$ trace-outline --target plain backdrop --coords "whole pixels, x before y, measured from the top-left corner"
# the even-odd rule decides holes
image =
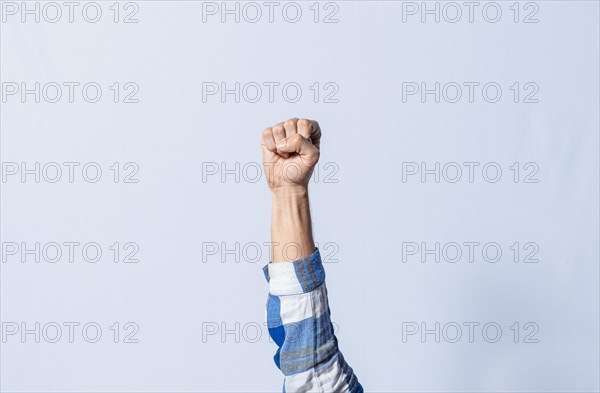
[[[321,162],[310,186],[315,238],[325,258],[331,307],[340,347],[367,391],[599,391],[599,6],[597,1],[475,2],[414,2],[386,1],[238,3],[239,23],[221,7],[235,10],[236,2],[156,1],[76,3],[71,24],[66,4],[38,2],[40,21],[22,11],[23,4],[35,10],[36,2],[3,2],[0,46],[3,101],[1,105],[1,321],[1,390],[19,392],[158,392],[281,391],[282,376],[272,361],[276,349],[263,325],[267,286],[260,268],[269,261],[270,194],[259,171],[261,129],[294,116],[317,119],[323,130]],[[82,87],[90,82],[101,86],[103,96],[94,104],[83,99]],[[22,89],[35,90],[39,81],[40,103],[32,92],[21,97]],[[77,243],[71,263],[68,257],[68,242]],[[78,83],[69,103],[67,82]],[[96,183],[90,181],[99,166],[103,173]],[[75,168],[71,183],[65,162]],[[56,242],[63,253],[55,263]],[[54,103],[57,84],[63,95]],[[85,98],[94,98],[93,84]],[[93,263],[98,247],[103,254]],[[128,255],[138,263],[124,263]]]

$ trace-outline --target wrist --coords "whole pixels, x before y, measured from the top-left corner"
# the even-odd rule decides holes
[[[308,197],[308,187],[299,185],[297,186],[290,186],[278,187],[271,189],[271,192],[273,200],[278,200],[295,199]]]
[[[288,217],[292,216],[303,216],[309,214],[309,203],[308,190],[304,188],[293,189],[288,188],[275,191],[272,192],[272,202],[273,214],[277,215],[278,213]]]

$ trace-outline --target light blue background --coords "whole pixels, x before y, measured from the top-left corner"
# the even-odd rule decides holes
[[[276,348],[264,331],[256,344],[230,335],[202,338],[202,323],[226,324],[229,329],[263,321],[267,288],[261,270],[269,255],[259,263],[219,261],[219,255],[202,262],[202,243],[269,242],[270,198],[265,182],[202,180],[202,163],[225,162],[228,168],[260,161],[259,132],[265,127],[295,116],[319,120],[323,130],[321,164],[337,164],[336,183],[314,182],[310,185],[316,242],[337,244],[339,262],[326,264],[331,309],[342,351],[368,391],[599,391],[599,170],[599,7],[596,1],[537,1],[539,24],[513,23],[510,2],[499,2],[504,14],[498,23],[488,23],[476,12],[474,23],[420,22],[417,16],[402,22],[402,1],[338,2],[337,24],[312,23],[308,2],[300,2],[305,13],[300,23],[285,23],[277,13],[275,23],[220,23],[215,17],[203,24],[201,1],[139,2],[138,24],[113,23],[108,13],[95,25],[78,19],[73,23],[22,23],[12,17],[1,25],[1,78],[3,82],[97,81],[108,95],[98,103],[24,103],[10,98],[1,108],[1,157],[3,162],[98,161],[107,172],[100,183],[53,183],[11,180],[1,184],[2,242],[94,241],[103,244],[138,242],[140,264],[88,263],[20,263],[15,258],[1,264],[1,318],[3,322],[97,321],[107,335],[96,345],[84,342],[22,343],[14,336],[1,345],[1,389],[5,391],[279,391],[283,379],[271,360]],[[305,94],[300,102],[221,103],[217,98],[202,102],[202,82],[300,82]],[[499,82],[505,94],[493,105],[477,97],[474,103],[402,101],[402,82]],[[501,243],[504,257],[494,265],[476,257],[476,262],[402,262],[402,242],[454,242]],[[402,162],[471,162],[498,162],[504,171],[501,181],[443,182],[402,181]],[[471,344],[464,336],[458,343],[412,337],[402,342],[402,323],[469,322],[501,324],[504,334],[498,343],[487,343],[479,333]],[[106,88],[116,81],[139,84],[138,104],[113,104]],[[138,184],[107,182],[109,164],[131,162],[139,164]],[[140,327],[138,344],[113,343],[107,326],[134,320]],[[539,244],[538,264],[513,263],[508,247],[515,242]],[[333,81],[339,86],[338,103],[312,103],[308,85]],[[513,103],[509,85],[537,82],[539,104]],[[533,162],[539,166],[538,183],[513,183],[508,166]],[[538,343],[514,343],[510,325],[536,322]],[[105,13],[111,3],[100,2]]]

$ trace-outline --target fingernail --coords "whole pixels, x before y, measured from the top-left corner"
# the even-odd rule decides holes
[[[279,148],[285,148],[287,144],[287,142],[284,138],[284,140],[282,140],[278,143],[277,143],[276,147]]]

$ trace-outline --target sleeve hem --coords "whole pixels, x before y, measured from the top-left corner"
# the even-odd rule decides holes
[[[314,252],[306,257],[289,262],[268,263],[263,269],[265,277],[269,283],[269,292],[273,295],[277,296],[284,295],[292,295],[306,293],[313,291],[325,282],[325,274],[318,247]]]

